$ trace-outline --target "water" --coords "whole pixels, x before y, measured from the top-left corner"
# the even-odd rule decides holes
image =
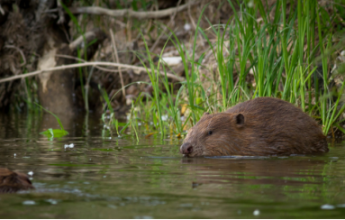
[[[70,136],[50,141],[39,133],[53,124],[53,120],[36,116],[0,115],[0,167],[6,167],[18,171],[32,174],[32,180],[37,190],[17,193],[0,195],[0,218],[345,218],[345,143],[332,143],[328,154],[322,156],[262,157],[184,158],[178,152],[181,141],[176,139],[156,140],[152,137],[148,139],[142,138],[138,144],[134,139],[109,137],[99,120],[86,120],[84,118],[62,121]]]

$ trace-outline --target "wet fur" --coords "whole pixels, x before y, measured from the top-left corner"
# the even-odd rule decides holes
[[[33,187],[31,182],[25,174],[13,172],[5,168],[0,168],[0,193],[9,193],[16,192],[20,190],[25,190],[32,189],[35,187]]]
[[[264,156],[269,155],[284,155],[299,154],[322,153],[328,152],[327,141],[316,121],[293,105],[278,98],[259,98],[238,104],[224,112],[210,115],[206,113],[195,126],[191,128],[184,142],[193,146],[193,151],[189,156],[209,156],[232,155]],[[238,118],[240,114],[244,118]],[[212,134],[208,134],[211,130]]]

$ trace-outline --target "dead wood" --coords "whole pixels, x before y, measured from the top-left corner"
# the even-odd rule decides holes
[[[89,66],[109,66],[120,67],[126,69],[130,69],[134,70],[138,73],[142,71],[147,72],[148,69],[144,68],[146,67],[141,67],[130,65],[118,63],[106,62],[85,62],[87,63],[75,64],[64,65],[43,69],[39,70],[24,74],[25,75],[18,75],[1,79],[0,78],[0,83],[2,83],[15,80],[17,79],[21,79],[30,77],[41,74],[45,72],[48,72],[60,70],[65,70],[69,69],[74,68]],[[180,82],[186,80],[184,79],[186,78],[177,76],[171,73],[158,72],[164,77],[166,73],[168,78],[169,78]]]
[[[91,7],[82,7],[70,8],[70,11],[75,14],[81,14],[85,13],[86,14],[105,15],[115,17],[123,17],[125,16],[133,18],[142,19],[154,19],[166,17],[178,12],[182,11],[193,5],[197,4],[202,2],[202,0],[198,0],[196,1],[192,1],[186,4],[176,7],[163,10],[155,11],[149,11],[145,12],[141,11],[134,11],[131,9],[129,9],[113,10],[95,6]]]
[[[104,39],[106,35],[105,34],[103,31],[97,28],[90,31],[89,31],[84,34],[80,36],[75,40],[69,44],[69,48],[72,50],[74,50],[83,43],[93,41],[91,40],[98,39]]]
[[[56,114],[74,114],[77,109],[74,96],[75,92],[75,72],[71,68],[67,69],[62,69],[45,71],[38,76],[40,85],[38,91],[40,102],[42,106]],[[56,54],[76,55],[78,46],[80,47],[80,54],[84,54],[87,60],[91,59],[97,50],[99,45],[101,44],[106,37],[105,33],[99,29],[96,28],[88,32],[82,37],[80,37],[75,41],[70,44],[56,42],[54,38],[49,38],[48,45],[46,46],[43,54],[38,61],[38,70],[45,70],[48,68],[53,68],[57,66],[63,66],[66,64],[71,64],[72,60],[61,57],[57,57]],[[90,46],[90,42],[94,42]]]

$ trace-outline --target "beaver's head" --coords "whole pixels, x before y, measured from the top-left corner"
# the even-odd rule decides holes
[[[234,155],[238,155],[241,151],[241,147],[244,143],[243,132],[245,128],[245,118],[243,114],[239,113],[235,114],[231,113],[223,113],[211,114],[205,113],[197,124],[189,130],[187,135],[181,147],[180,148],[180,152],[186,156],[190,157],[201,156],[211,156]]]

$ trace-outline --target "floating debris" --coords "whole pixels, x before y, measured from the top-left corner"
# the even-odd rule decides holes
[[[74,144],[72,142],[71,144],[67,145],[69,144],[65,144],[64,147],[65,149],[70,148],[74,148]]]
[[[35,205],[36,203],[37,202],[30,200],[26,200],[28,201],[24,201],[23,204],[24,205]]]
[[[327,204],[325,204],[320,207],[320,208],[324,210],[331,210],[335,208],[333,205]]]
[[[260,215],[260,212],[257,208],[255,211],[254,209],[253,215],[256,216]]]

